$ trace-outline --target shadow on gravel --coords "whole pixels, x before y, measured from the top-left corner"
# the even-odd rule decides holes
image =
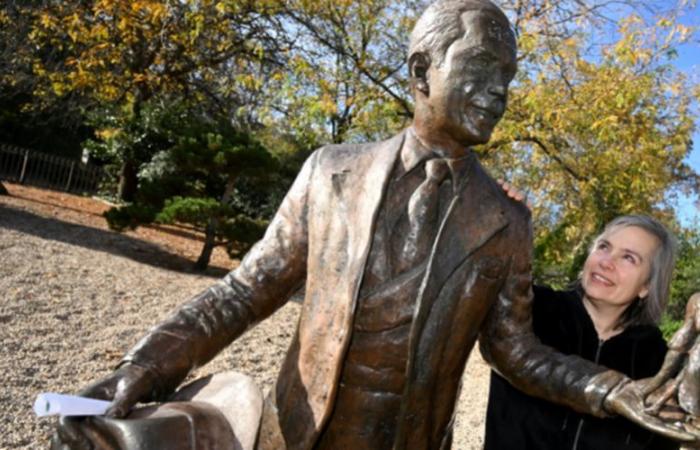
[[[155,244],[115,232],[79,225],[51,218],[47,218],[5,205],[0,205],[0,227],[36,236],[45,239],[53,240],[129,258],[138,262],[169,270],[187,273],[198,273],[215,277],[221,277],[227,273],[228,269],[214,266],[209,268],[204,272],[197,272],[193,270],[193,262],[177,254],[168,251]]]
[[[73,208],[59,202],[43,201],[29,196],[25,196],[12,192],[12,197],[21,199],[24,201],[68,210],[82,214],[88,214],[97,217],[103,218],[102,214],[91,212],[76,208]],[[155,223],[147,225],[152,228],[164,233],[189,239],[202,241],[202,238],[192,231],[185,229],[175,229],[171,227],[165,227]]]

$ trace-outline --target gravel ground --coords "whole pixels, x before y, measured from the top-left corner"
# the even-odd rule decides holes
[[[181,258],[152,243],[98,228],[71,223],[52,213],[41,212],[31,203],[11,197],[0,197],[0,290],[3,294],[0,306],[0,401],[3,406],[0,417],[0,449],[46,448],[54,421],[50,419],[37,419],[30,410],[35,397],[41,391],[72,393],[109,372],[128,348],[150,327],[163,318],[180,303],[211,284],[215,278],[172,269],[183,265],[168,263]],[[299,305],[292,301],[273,316],[252,330],[194,376],[235,368],[251,375],[265,388],[270,387],[297,322]],[[466,371],[456,427],[454,449],[477,449],[481,447],[483,420],[488,384],[488,369],[475,350]]]

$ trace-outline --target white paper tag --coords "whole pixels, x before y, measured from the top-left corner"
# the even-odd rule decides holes
[[[103,415],[112,402],[77,396],[52,393],[42,393],[38,395],[34,404],[34,412],[40,417],[52,415],[71,416],[80,416]]]

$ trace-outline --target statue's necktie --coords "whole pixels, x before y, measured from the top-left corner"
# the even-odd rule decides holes
[[[399,273],[409,269],[421,259],[427,256],[433,242],[437,224],[439,209],[439,188],[441,183],[449,173],[449,168],[446,161],[440,158],[429,159],[425,164],[426,178],[411,195],[408,204],[408,213],[409,229],[398,261],[400,265]]]

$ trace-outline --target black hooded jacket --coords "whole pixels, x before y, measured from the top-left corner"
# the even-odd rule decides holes
[[[679,444],[656,435],[620,417],[602,419],[576,412],[568,408],[521,393],[496,373],[492,372],[486,423],[484,450],[678,450]],[[566,354],[574,354],[625,374],[634,380],[655,375],[662,364],[667,348],[660,331],[656,326],[640,325],[627,327],[623,332],[605,341],[599,340],[593,324],[582,302],[581,294],[577,291],[558,292],[548,288],[534,287],[533,322],[534,331],[544,344],[551,346]]]

